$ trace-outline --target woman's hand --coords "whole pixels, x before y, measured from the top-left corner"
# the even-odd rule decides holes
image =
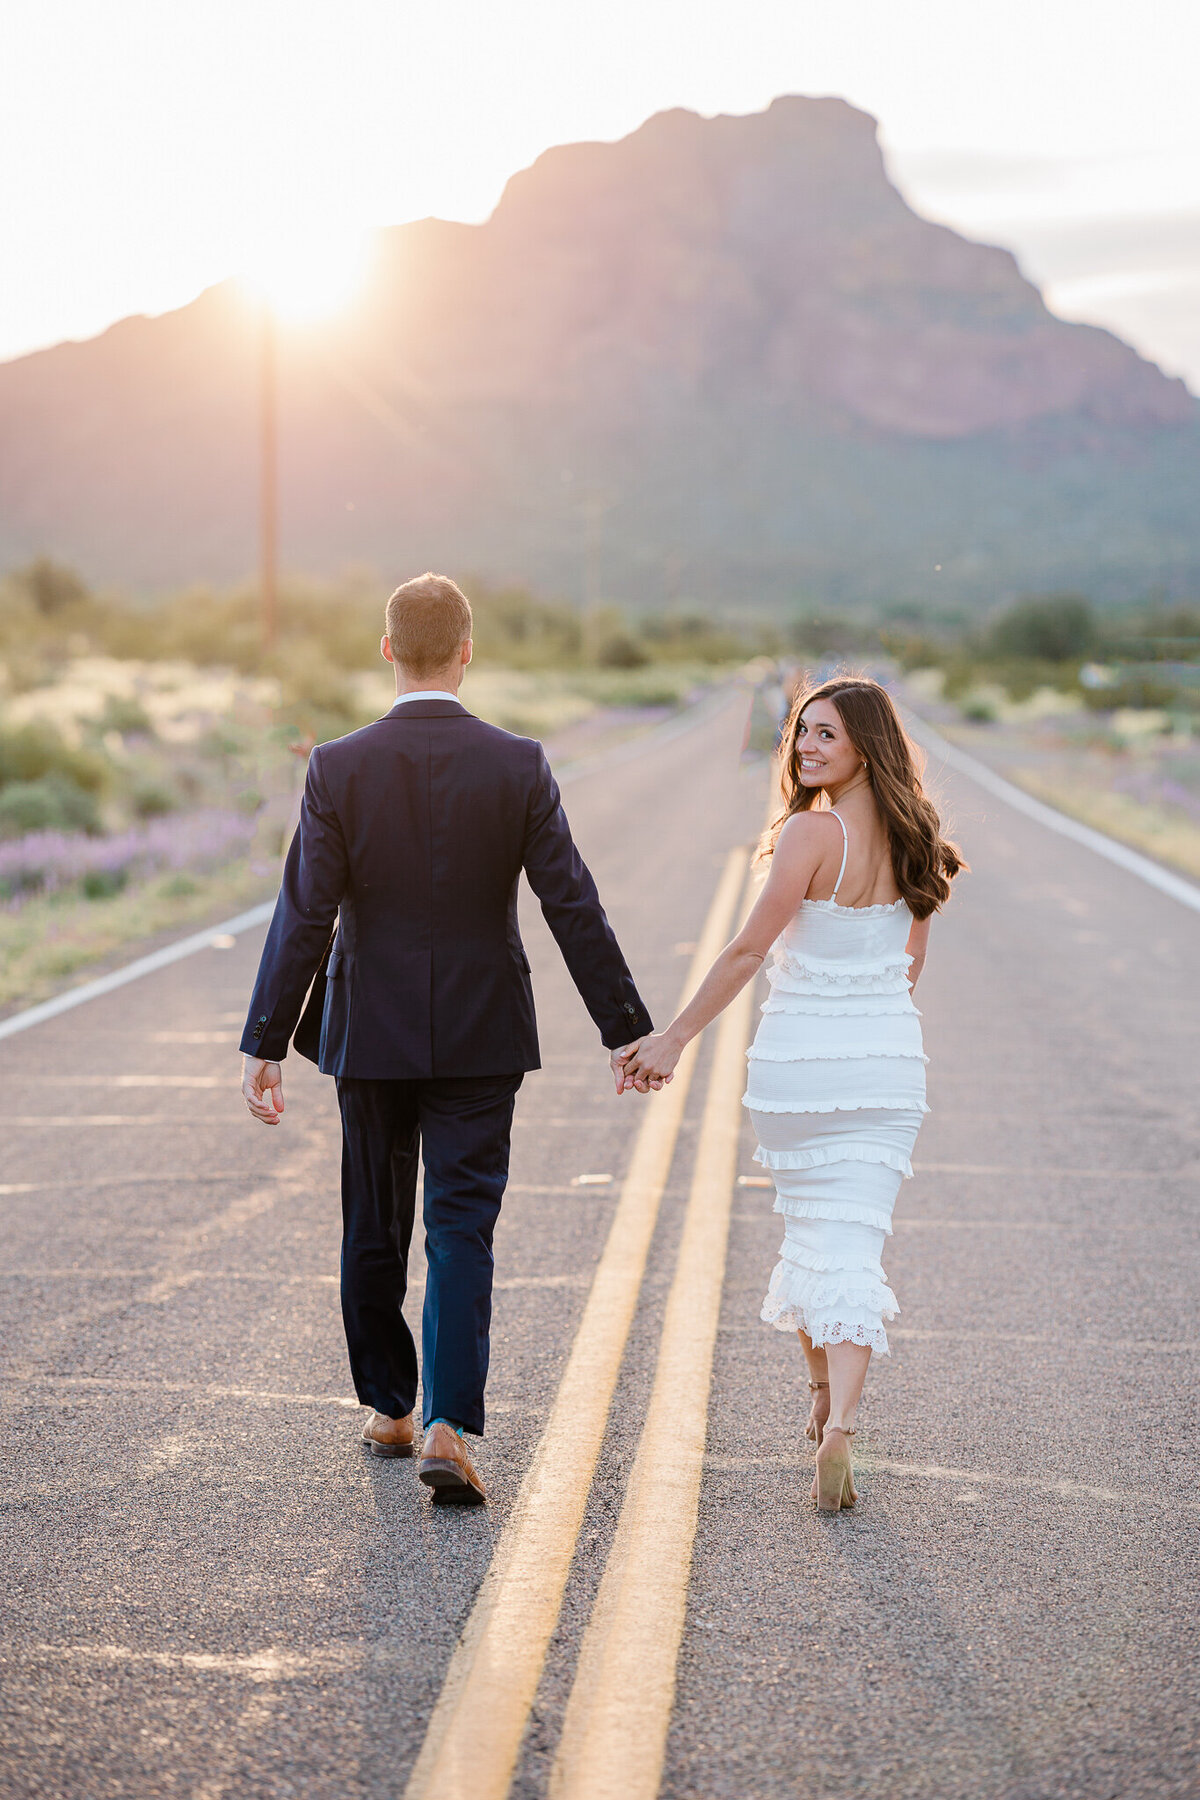
[[[671,1081],[684,1046],[675,1041],[667,1031],[650,1034],[616,1054],[613,1062],[621,1064],[618,1079],[618,1094],[628,1087],[644,1093],[651,1089],[658,1090]]]

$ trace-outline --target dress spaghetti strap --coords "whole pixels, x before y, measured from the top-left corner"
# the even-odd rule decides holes
[[[844,843],[843,854],[839,871],[831,899],[835,901],[845,872],[848,853],[848,835],[845,823],[841,816],[836,810],[831,808],[833,816],[837,818],[842,830]]]

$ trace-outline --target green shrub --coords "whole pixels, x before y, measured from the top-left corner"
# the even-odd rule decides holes
[[[165,898],[188,898],[199,891],[199,884],[187,874],[180,872],[169,877],[162,883],[160,891]]]
[[[1120,709],[1157,710],[1168,709],[1180,702],[1180,691],[1177,687],[1141,674],[1132,674],[1112,685],[1082,690],[1085,707],[1093,711],[1110,711]]]
[[[989,645],[993,653],[1002,657],[1028,658],[1057,663],[1085,658],[1097,641],[1098,627],[1092,607],[1084,596],[1072,593],[1053,593],[1021,599],[993,621],[989,635]]]
[[[565,677],[572,690],[605,707],[653,707],[678,705],[685,701],[691,693],[713,679],[713,666],[701,663],[692,664],[657,661],[632,670],[593,669]]]
[[[578,661],[584,652],[584,625],[578,612],[567,604],[539,600],[522,588],[511,587],[493,591],[478,583],[470,583],[474,620],[473,635],[477,653],[483,661],[524,669],[558,667]]]
[[[746,658],[754,651],[778,655],[783,643],[783,635],[776,626],[757,625],[750,631],[730,629],[699,613],[672,612],[662,615],[648,615],[637,619],[637,634],[656,659],[688,661],[711,664],[733,663]]]
[[[45,618],[54,618],[88,600],[88,591],[83,581],[73,570],[43,556],[16,573],[15,580],[24,587],[38,613]]]
[[[71,747],[48,725],[30,724],[16,729],[0,730],[0,789],[14,782],[34,782],[51,775],[59,776],[76,787],[97,794],[105,785],[109,771],[107,763],[96,753]]]
[[[802,656],[823,659],[829,657],[853,657],[874,647],[879,638],[876,629],[867,626],[860,620],[841,613],[833,614],[812,613],[794,618],[788,632],[790,647]]]
[[[988,663],[987,678],[1004,689],[1009,698],[1018,702],[1026,700],[1042,688],[1074,688],[1076,671],[1057,662],[1031,657],[1007,657]]]
[[[105,899],[113,897],[124,889],[128,880],[128,871],[124,868],[90,870],[83,875],[81,886],[84,896],[90,900]]]
[[[144,780],[135,784],[130,795],[130,807],[135,817],[143,820],[167,815],[178,808],[178,795],[167,783],[153,780]]]
[[[944,676],[943,694],[946,699],[960,703],[971,690],[990,674],[990,670],[982,668],[977,660],[964,650],[958,650],[945,655],[942,660]]]
[[[604,638],[598,645],[596,651],[596,662],[602,668],[628,670],[641,668],[647,665],[650,660],[648,653],[628,631],[618,631]]]
[[[296,653],[280,664],[280,719],[301,736],[311,735],[321,741],[344,734],[364,722],[343,670],[331,664],[312,641],[297,648]]]
[[[129,735],[154,736],[153,724],[143,705],[136,697],[110,694],[107,698],[102,712],[94,724],[98,734],[115,731],[122,736]]]
[[[902,671],[907,673],[917,669],[937,668],[941,666],[945,655],[945,645],[929,636],[892,627],[886,627],[879,632],[879,640],[881,648],[896,659]]]
[[[101,828],[95,796],[59,775],[45,775],[35,780],[9,782],[0,791],[0,838],[19,837],[31,832],[44,830],[97,832]]]

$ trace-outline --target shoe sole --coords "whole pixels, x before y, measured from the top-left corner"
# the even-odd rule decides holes
[[[419,1481],[432,1489],[434,1501],[446,1504],[456,1504],[475,1505],[484,1503],[486,1498],[484,1492],[469,1481],[458,1464],[450,1460],[438,1459],[427,1459],[422,1462],[419,1472]]]
[[[415,1452],[413,1443],[396,1445],[386,1444],[371,1438],[363,1438],[364,1447],[373,1455],[384,1459],[403,1458],[411,1458]]]
[[[840,1462],[831,1466],[827,1463],[824,1469],[818,1459],[816,1471],[817,1492],[813,1503],[818,1513],[831,1515],[843,1510],[849,1511],[856,1505],[857,1495],[850,1492],[852,1465]]]

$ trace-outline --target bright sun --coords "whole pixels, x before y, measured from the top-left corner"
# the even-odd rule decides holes
[[[344,309],[353,301],[364,283],[369,238],[362,231],[321,231],[305,236],[280,234],[260,243],[243,274],[244,283],[259,297],[266,300],[279,318],[290,323],[312,323]]]

